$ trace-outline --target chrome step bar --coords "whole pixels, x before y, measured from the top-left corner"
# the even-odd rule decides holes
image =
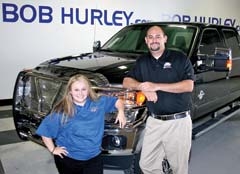
[[[195,139],[209,131],[225,121],[229,119],[235,115],[236,115],[236,113],[240,112],[240,106],[238,105],[237,105],[226,111],[216,116],[216,115],[211,119],[205,122],[204,122],[198,126],[194,128],[193,127],[192,134],[192,139]]]

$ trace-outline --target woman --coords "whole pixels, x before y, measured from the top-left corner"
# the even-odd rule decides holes
[[[41,136],[43,141],[48,149],[54,156],[56,166],[60,174],[103,174],[103,167],[100,154],[101,152],[101,146],[104,129],[104,117],[105,113],[115,111],[117,108],[118,114],[115,123],[119,122],[121,128],[125,127],[126,121],[124,114],[124,106],[123,101],[115,97],[107,96],[98,96],[92,88],[89,80],[84,75],[76,75],[71,77],[67,85],[65,93],[63,97],[53,108],[52,112],[47,116],[44,119],[37,130],[37,134]]]

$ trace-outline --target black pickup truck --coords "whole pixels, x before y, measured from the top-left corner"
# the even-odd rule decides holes
[[[36,129],[44,117],[51,109],[54,104],[61,98],[67,82],[70,77],[78,73],[86,75],[91,81],[94,87],[98,92],[110,95],[118,96],[124,99],[126,104],[125,111],[127,119],[127,124],[125,128],[121,129],[114,123],[115,113],[110,113],[105,116],[105,131],[102,144],[102,151],[105,168],[116,169],[121,169],[128,173],[139,173],[138,159],[141,150],[142,136],[145,126],[145,121],[147,117],[147,109],[144,104],[144,98],[140,91],[133,91],[122,88],[122,81],[125,75],[133,65],[138,56],[148,51],[144,39],[146,31],[150,26],[157,25],[161,26],[165,31],[168,37],[168,41],[166,45],[167,49],[173,49],[183,52],[191,61],[195,71],[195,86],[192,96],[193,105],[191,113],[192,119],[194,123],[201,118],[211,116],[210,121],[213,125],[229,116],[239,109],[240,89],[240,38],[236,29],[231,27],[196,23],[156,22],[152,23],[148,23],[126,26],[113,36],[102,46],[100,41],[94,42],[93,52],[59,58],[53,58],[46,61],[31,69],[20,71],[16,80],[13,96],[13,114],[16,130],[19,136],[23,140],[30,140],[42,144],[40,137],[35,134]],[[196,137],[207,124],[202,124],[193,128],[193,137]],[[225,108],[224,112],[218,113],[223,108]]]

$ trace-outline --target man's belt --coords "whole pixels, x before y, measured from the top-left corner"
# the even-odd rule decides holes
[[[156,119],[162,120],[164,121],[178,119],[183,118],[189,115],[190,115],[190,111],[183,111],[185,112],[181,112],[168,115],[157,115],[153,113],[150,113],[150,116]]]

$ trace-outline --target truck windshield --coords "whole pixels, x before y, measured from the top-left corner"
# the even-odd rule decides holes
[[[105,51],[114,52],[118,52],[139,53],[143,53],[148,51],[148,49],[145,43],[145,36],[147,29],[152,25],[134,25],[123,28],[122,30],[121,30],[105,43],[101,49],[101,50]],[[164,30],[168,38],[168,40],[166,44],[166,48],[171,49],[177,50],[181,51],[187,55],[188,55],[190,48],[192,42],[193,42],[194,38],[197,28],[192,26],[185,25],[179,24],[176,24],[172,25],[160,25]]]

